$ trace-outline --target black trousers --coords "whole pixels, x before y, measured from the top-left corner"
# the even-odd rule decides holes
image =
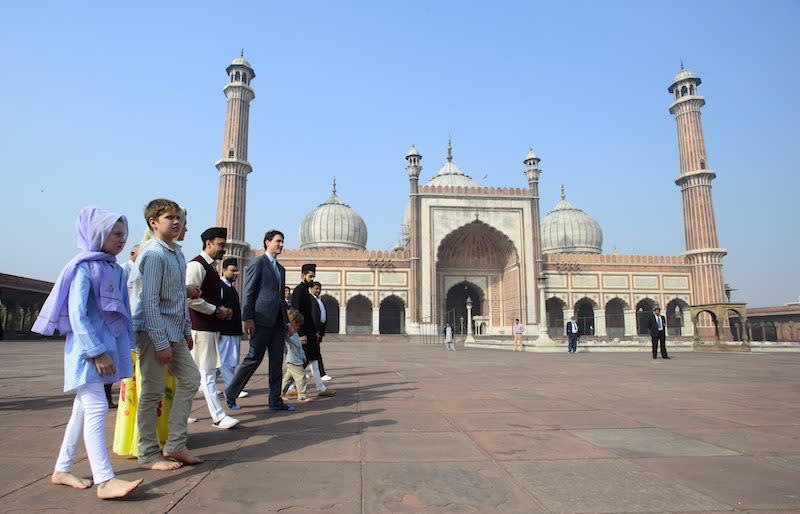
[[[225,393],[228,398],[235,399],[246,385],[261,363],[266,353],[268,355],[269,363],[268,375],[269,381],[268,407],[276,407],[282,404],[280,397],[284,348],[285,327],[277,324],[272,327],[267,327],[256,325],[254,334],[249,343],[249,350],[247,356],[243,359]]]
[[[659,343],[660,341],[660,347],[662,359],[668,356],[667,353],[665,339],[665,331],[661,330],[655,335],[651,335],[652,346],[652,350],[653,358],[657,358],[657,354]]]

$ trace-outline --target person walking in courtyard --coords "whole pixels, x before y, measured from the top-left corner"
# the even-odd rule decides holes
[[[281,384],[285,334],[288,321],[286,303],[283,298],[285,283],[285,268],[276,260],[283,250],[284,234],[277,230],[271,230],[265,234],[263,243],[265,250],[263,255],[253,260],[247,270],[245,279],[242,314],[245,331],[250,338],[248,354],[243,360],[230,384],[225,391],[228,407],[232,409],[236,407],[236,399],[263,360],[265,353],[268,353],[269,365],[269,378],[268,407],[270,411],[295,411],[294,407],[287,405],[281,398]]]
[[[576,353],[578,341],[580,336],[580,329],[576,321],[575,315],[572,315],[569,322],[567,322],[566,327],[566,332],[568,339],[568,353]]]
[[[216,384],[217,371],[221,366],[218,344],[223,321],[232,318],[232,311],[222,305],[222,280],[212,264],[224,256],[227,238],[227,229],[220,227],[212,227],[202,233],[203,250],[186,265],[186,284],[199,287],[201,291],[200,298],[189,300],[190,315],[194,345],[192,355],[200,373],[201,387],[214,427],[225,429],[234,428],[240,420],[227,415],[217,393]]]
[[[142,290],[133,319],[142,380],[137,416],[139,462],[142,467],[155,470],[173,470],[184,464],[197,465],[204,461],[189,453],[187,443],[187,424],[193,398],[200,384],[199,371],[190,353],[193,346],[187,301],[186,276],[186,261],[177,240],[183,228],[181,210],[177,203],[166,199],[155,199],[145,207],[144,217],[153,234],[153,241],[138,259]],[[168,368],[177,381],[168,422],[169,434],[161,452],[157,432],[157,411],[165,386],[165,373]]]
[[[302,402],[307,401],[306,392],[306,384],[305,369],[307,362],[298,331],[304,320],[303,315],[296,309],[289,309],[288,314],[289,324],[285,341],[287,351],[286,356],[286,371],[283,378],[281,388],[281,394],[282,398],[286,399],[289,392],[289,388],[294,385],[297,391],[298,400]]]
[[[313,310],[316,305],[316,300],[309,290],[314,282],[316,271],[316,264],[308,263],[301,266],[301,281],[293,290],[291,301],[292,306],[303,315],[304,321],[298,331],[315,383],[317,391],[319,396],[335,396],[335,391],[326,387],[322,379],[319,368],[320,348],[317,336],[319,328],[315,323]]]
[[[66,335],[64,365],[64,392],[75,391],[72,414],[67,425],[56,465],[51,477],[53,484],[85,489],[96,483],[98,499],[112,499],[126,496],[142,484],[143,479],[128,481],[116,478],[107,453],[104,423],[108,407],[103,385],[131,376],[133,372],[130,355],[133,344],[131,316],[123,270],[116,262],[116,256],[123,250],[128,232],[127,220],[124,216],[94,207],[86,207],[80,211],[77,223],[78,243],[81,252],[64,267],[32,328],[35,333],[52,336],[56,330],[62,335]],[[78,478],[71,472],[81,438],[83,439],[94,481]]]
[[[321,380],[325,382],[332,380],[332,377],[326,373],[321,352],[321,346],[324,335],[327,322],[327,311],[323,301],[320,297],[322,288],[321,283],[314,280],[310,291],[317,303],[312,304],[313,310],[314,322],[318,330],[317,334],[318,344],[320,345],[319,368],[321,375]]]
[[[445,346],[446,350],[451,350],[455,351],[455,346],[453,336],[453,328],[450,322],[447,322],[444,329],[444,338]]]
[[[513,337],[514,351],[523,350],[523,334],[526,328],[520,322],[520,321],[517,317],[514,322],[513,329]]]
[[[660,308],[656,306],[653,310],[653,315],[649,317],[648,326],[651,337],[653,359],[657,359],[657,354],[659,342],[662,359],[670,359],[667,353],[666,346],[666,318],[660,314]]]
[[[221,274],[222,290],[222,305],[231,310],[231,317],[223,321],[218,345],[221,364],[220,371],[226,388],[232,383],[236,368],[239,364],[241,339],[243,333],[240,298],[234,286],[239,274],[238,260],[234,257],[223,260]],[[248,396],[247,392],[243,390],[239,395],[239,399]]]

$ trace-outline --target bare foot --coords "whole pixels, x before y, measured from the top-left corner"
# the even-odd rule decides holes
[[[139,479],[135,481],[127,481],[115,478],[113,478],[105,482],[98,484],[97,489],[97,497],[101,499],[112,499],[125,497],[138,487],[143,483],[143,479]]]
[[[63,485],[79,489],[89,489],[92,485],[92,481],[88,479],[84,479],[77,477],[71,473],[54,471],[51,477],[51,483],[55,485]]]
[[[204,463],[203,459],[194,456],[188,453],[189,452],[171,453],[163,452],[163,456],[168,459],[172,459],[181,463],[189,465],[195,465]]]
[[[146,469],[164,471],[168,471],[177,469],[181,467],[183,463],[164,459],[159,459],[153,461],[149,463],[140,465],[140,467]]]

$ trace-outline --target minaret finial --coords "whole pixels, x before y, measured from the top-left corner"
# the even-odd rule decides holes
[[[561,199],[562,201],[566,199],[565,188],[564,184],[561,184]]]
[[[336,195],[336,180],[334,175],[333,179],[333,183],[332,190],[333,195]]]
[[[680,69],[682,70],[686,69],[684,67],[684,64],[682,59],[680,59]]]
[[[243,51],[244,53],[243,47],[240,52],[240,57],[243,57]]]
[[[448,139],[448,143],[447,152],[448,150],[447,157],[447,161],[451,163],[453,159],[452,154],[452,149],[451,138],[449,134]]]

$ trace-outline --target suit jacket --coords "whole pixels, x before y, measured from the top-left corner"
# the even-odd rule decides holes
[[[581,335],[580,332],[580,326],[575,321],[576,329],[574,333],[572,331],[572,323],[573,322],[569,321],[566,324],[566,333],[569,337],[569,335],[574,335],[578,336]]]
[[[278,324],[285,326],[288,322],[286,304],[283,298],[283,294],[285,282],[285,270],[281,263],[277,263],[280,279],[276,274],[270,261],[266,255],[262,255],[251,263],[246,272],[243,297],[242,320],[253,320],[257,325],[269,328]]]
[[[312,316],[316,327],[321,339],[325,334],[325,329],[326,323],[321,322],[321,312],[317,298],[312,295],[313,302],[312,307]]]
[[[652,337],[656,337],[659,333],[658,326],[655,314],[654,314],[649,317],[648,326],[651,336]],[[660,315],[662,322],[662,331],[666,331],[666,320],[664,316]]]

